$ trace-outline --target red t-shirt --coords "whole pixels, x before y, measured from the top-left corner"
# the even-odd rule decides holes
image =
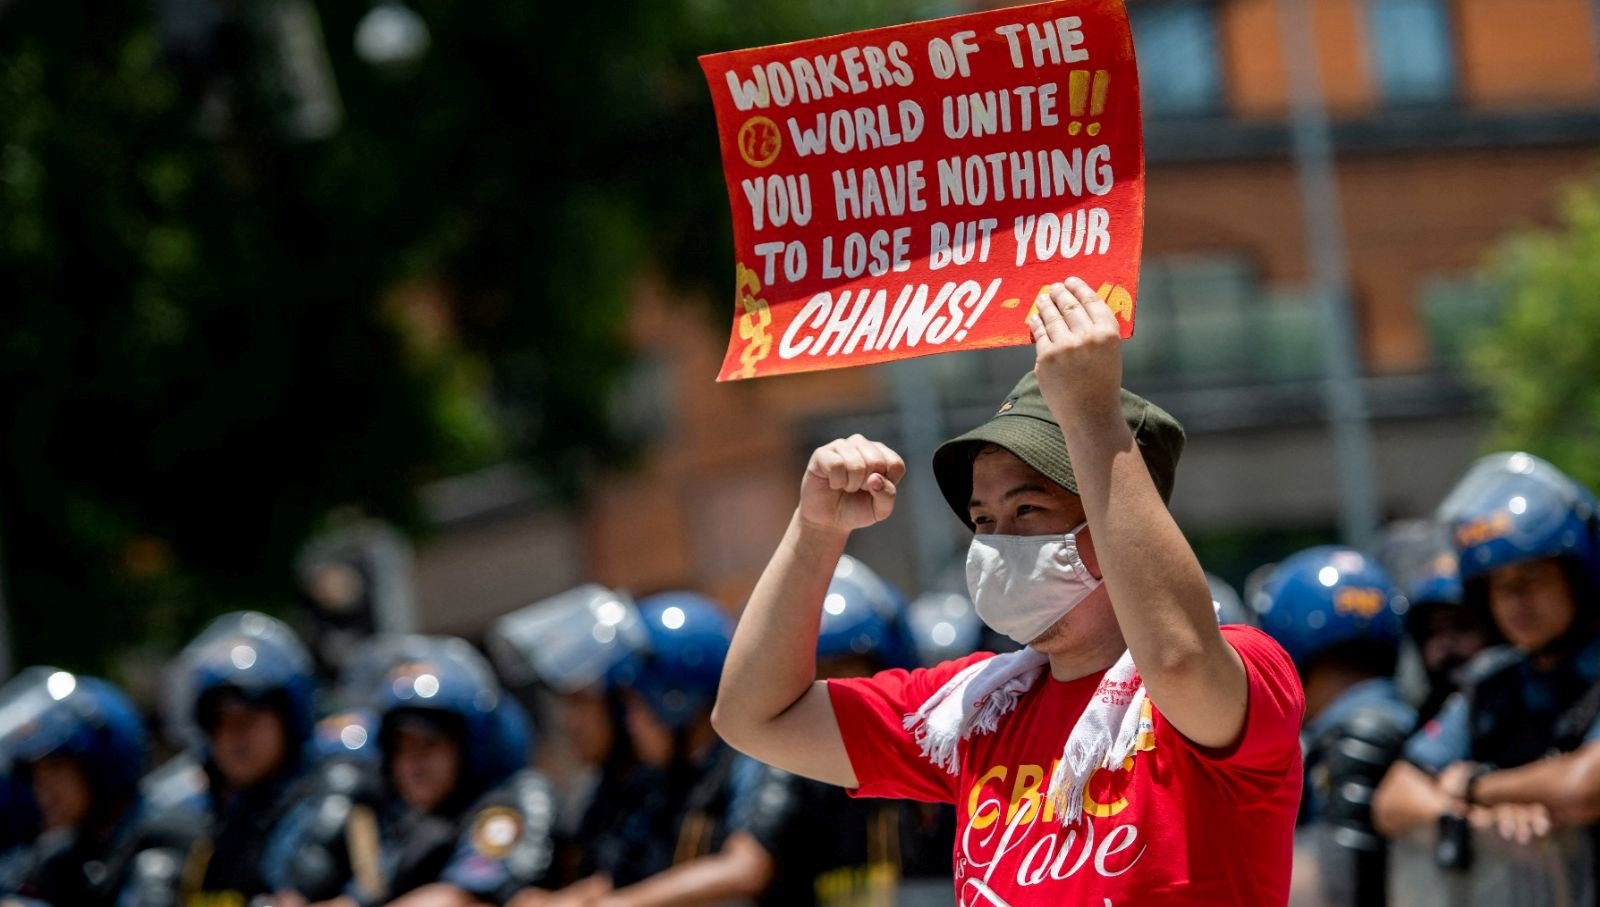
[[[830,697],[859,786],[853,795],[955,803],[959,823],[953,861],[956,896],[960,907],[1212,905],[1284,905],[1288,898],[1295,819],[1301,794],[1302,768],[1298,737],[1304,706],[1303,690],[1288,655],[1264,633],[1252,628],[1228,625],[1222,632],[1243,659],[1248,679],[1248,711],[1241,739],[1226,751],[1208,750],[1189,741],[1153,708],[1154,747],[1136,754],[1130,771],[1097,771],[1086,788],[1084,820],[1063,827],[1044,793],[1071,730],[1102,677],[1101,673],[1063,683],[1043,676],[990,735],[974,735],[959,745],[960,773],[950,774],[924,757],[902,721],[963,667],[989,655],[982,653],[926,670],[885,672],[869,678],[829,681]]]

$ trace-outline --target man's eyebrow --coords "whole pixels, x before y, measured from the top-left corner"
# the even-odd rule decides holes
[[[1000,495],[1000,503],[1004,503],[1020,495],[1028,493],[1035,493],[1048,494],[1049,490],[1041,484],[1036,482],[1029,482],[1014,487]],[[982,507],[982,502],[974,497],[969,502],[969,508]]]

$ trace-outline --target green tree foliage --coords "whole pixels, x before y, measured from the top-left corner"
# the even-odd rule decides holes
[[[1498,449],[1521,449],[1543,456],[1592,489],[1600,489],[1600,182],[1575,187],[1566,195],[1560,228],[1517,236],[1507,241],[1496,257],[1494,273],[1507,294],[1503,312],[1491,329],[1480,334],[1471,355],[1488,388],[1496,417],[1492,443]]]
[[[291,552],[325,512],[346,505],[417,528],[416,485],[512,456],[525,462],[553,488],[578,495],[590,463],[617,453],[608,431],[607,398],[627,360],[619,339],[631,280],[646,265],[729,300],[728,218],[709,100],[696,54],[898,21],[935,10],[890,0],[756,6],[721,0],[618,0],[600,6],[501,0],[415,0],[432,33],[432,52],[407,74],[382,73],[354,58],[351,37],[367,3],[317,5],[345,118],[331,138],[297,142],[282,130],[280,86],[263,77],[282,50],[249,27],[283,0],[217,4],[247,12],[208,58],[181,66],[164,52],[151,4],[82,0],[0,1],[0,544],[13,632],[23,659],[102,669],[109,652],[143,640],[169,646],[211,613],[286,600]]]

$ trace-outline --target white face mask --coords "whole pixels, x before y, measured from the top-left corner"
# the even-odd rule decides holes
[[[988,627],[1025,645],[1037,638],[1102,585],[1090,573],[1078,553],[1077,535],[1084,529],[1084,523],[1063,536],[974,535],[966,562],[968,589],[978,615]]]

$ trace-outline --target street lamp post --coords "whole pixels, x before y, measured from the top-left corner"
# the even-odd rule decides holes
[[[888,365],[896,408],[897,426],[901,441],[901,455],[916,468],[926,468],[943,437],[943,418],[941,396],[930,362],[923,358],[912,358]],[[917,581],[922,592],[933,589],[949,566],[955,545],[946,505],[936,483],[928,477],[917,477],[902,487],[901,498],[909,511]]]
[[[1332,432],[1337,469],[1341,536],[1346,544],[1365,549],[1376,541],[1380,517],[1377,495],[1374,441],[1361,381],[1362,369],[1358,345],[1329,119],[1321,86],[1309,0],[1279,0],[1278,8],[1290,88],[1292,145],[1303,210],[1303,225],[1312,286],[1321,313],[1324,368],[1322,390]]]

